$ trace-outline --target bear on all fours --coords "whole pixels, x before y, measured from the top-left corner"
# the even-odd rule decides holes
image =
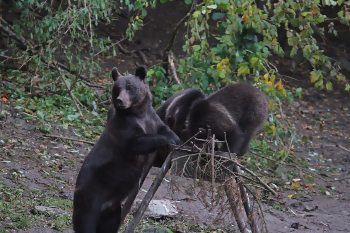
[[[160,119],[151,105],[151,94],[148,85],[145,83],[146,71],[143,67],[138,67],[134,75],[121,76],[114,67],[112,71],[112,77],[114,81],[112,92],[112,104],[109,110],[107,123],[104,131],[84,161],[76,181],[76,188],[74,194],[73,219],[73,226],[76,233],[113,233],[117,232],[120,225],[121,209],[121,203],[133,188],[138,183],[147,154],[169,144],[176,144],[180,141],[175,133],[168,128]]]
[[[222,141],[227,140],[228,148],[225,144],[222,149],[234,153],[238,156],[243,156],[247,151],[249,147],[249,142],[256,132],[267,118],[268,111],[267,106],[267,99],[264,94],[252,85],[246,83],[230,84],[205,98],[197,100],[193,103],[188,114],[188,122],[186,129],[185,137],[180,139],[185,140],[197,133],[199,129],[206,129],[210,128],[212,134],[215,134],[216,138]],[[206,134],[205,132],[199,137],[206,138]]]
[[[188,117],[190,110],[195,102],[196,101],[205,98],[205,95],[199,90],[192,88],[187,88],[187,89],[180,91],[176,93],[165,101],[156,111],[158,115],[161,119],[165,123],[183,140],[185,136],[183,134],[187,126]]]

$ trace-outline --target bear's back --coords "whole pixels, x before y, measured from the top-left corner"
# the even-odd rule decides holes
[[[238,84],[231,84],[208,96],[207,101],[211,104],[219,104],[224,106],[227,110],[229,112],[234,115],[235,119],[238,121],[243,118],[253,118],[256,120],[264,118],[267,114],[267,98],[263,93],[253,86],[247,83],[240,83]]]

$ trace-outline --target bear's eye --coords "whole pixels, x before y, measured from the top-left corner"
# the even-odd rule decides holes
[[[127,84],[126,86],[126,90],[131,90],[132,89],[132,85],[131,84]]]

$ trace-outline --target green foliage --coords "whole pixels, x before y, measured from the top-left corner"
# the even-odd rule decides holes
[[[208,0],[196,6],[187,23],[189,33],[187,34],[184,47],[187,56],[180,61],[179,71],[187,82],[199,85],[204,90],[212,90],[218,88],[227,83],[258,78],[274,70],[267,59],[272,55],[295,57],[301,55],[308,61],[313,68],[311,74],[311,80],[318,89],[332,90],[334,82],[343,83],[346,89],[348,84],[335,63],[325,55],[316,38],[325,34],[327,16],[321,13],[321,7],[338,5],[340,9],[337,20],[348,25],[350,20],[348,11],[342,9],[348,9],[350,3],[341,1],[322,1],[322,3],[313,0],[301,1],[284,0],[273,4],[269,1],[264,2],[264,8],[259,8],[254,0],[241,1],[231,0]],[[336,31],[332,27],[332,32]],[[283,41],[284,36],[287,41]]]
[[[207,227],[191,224],[177,220],[168,219],[160,220],[154,220],[149,218],[144,220],[136,230],[135,232],[139,233],[152,233],[150,232],[158,233],[162,233],[185,232],[193,232],[210,233],[214,232],[221,233],[229,233],[233,232],[232,229],[216,229],[211,227]]]
[[[0,223],[2,227],[2,232],[10,232],[11,229],[27,229],[31,227],[34,221],[44,221],[50,224],[54,229],[63,230],[67,228],[71,223],[71,216],[65,214],[59,216],[55,216],[34,214],[33,211],[34,206],[41,205],[60,208],[68,213],[72,206],[72,202],[69,200],[62,199],[55,197],[46,197],[47,193],[43,193],[38,191],[33,191],[29,193],[25,192],[23,188],[19,185],[16,188],[0,185]]]
[[[162,101],[163,101],[170,97],[173,93],[182,89],[181,85],[174,84],[170,84],[169,80],[165,77],[166,72],[163,67],[159,66],[155,66],[147,70],[148,81],[149,85],[150,85],[153,96],[153,102],[155,106],[161,105]]]
[[[102,131],[106,115],[107,109],[101,105],[99,108],[96,102],[99,98],[93,90],[81,83],[76,83],[75,88],[72,92],[74,95],[83,115],[81,116],[68,91],[62,83],[48,82],[45,76],[39,81],[37,85],[31,85],[27,82],[31,81],[25,78],[25,74],[10,70],[7,75],[8,83],[4,86],[4,90],[11,93],[10,100],[13,100],[16,108],[24,113],[27,118],[34,119],[38,122],[37,129],[44,133],[49,133],[57,123],[65,128],[73,125],[79,129],[81,136],[88,138],[95,138]],[[53,75],[54,73],[49,72],[47,73]]]
[[[188,87],[200,88],[208,94],[229,83],[241,81],[252,82],[271,97],[270,109],[276,116],[281,109],[272,109],[284,99],[292,100],[294,96],[300,97],[302,93],[301,89],[296,89],[294,93],[286,88],[278,76],[278,69],[269,61],[272,56],[289,57],[295,59],[302,57],[311,65],[310,80],[316,88],[332,90],[337,82],[343,84],[345,90],[350,91],[350,85],[338,67],[323,51],[319,38],[329,33],[336,35],[335,22],[350,26],[349,1],[319,1],[311,0],[301,1],[285,0],[276,2],[247,0],[207,0],[196,4],[190,0],[184,0],[185,4],[192,5],[186,22],[187,32],[183,46],[185,54],[177,63],[181,81],[181,85],[166,77],[166,71],[160,66],[154,66],[148,70],[149,81],[153,92],[155,105],[159,105],[164,100],[178,90]],[[93,138],[102,130],[107,106],[102,103],[108,103],[109,93],[100,96],[96,95],[96,91],[85,85],[81,80],[70,74],[81,74],[86,78],[91,80],[95,77],[105,76],[99,64],[101,58],[116,56],[117,49],[114,42],[107,36],[97,35],[96,30],[102,23],[107,26],[120,10],[129,11],[130,19],[128,28],[125,32],[125,37],[131,39],[142,26],[150,8],[155,8],[169,0],[152,1],[140,0],[133,1],[127,0],[117,1],[99,0],[87,1],[83,0],[69,1],[62,0],[57,7],[50,6],[48,1],[36,0],[27,1],[20,0],[13,3],[12,10],[19,13],[12,25],[15,32],[27,40],[29,48],[23,51],[15,44],[9,44],[22,71],[7,69],[4,74],[9,83],[5,83],[3,88],[10,96],[10,100],[29,117],[39,121],[38,129],[46,133],[50,132],[53,126],[50,121],[58,122],[66,128],[72,125],[79,127],[81,136]],[[330,18],[320,10],[327,6],[333,6],[340,10],[335,18]],[[273,138],[278,135],[279,125],[271,121],[268,129]],[[56,66],[59,60],[69,69],[69,74]]]

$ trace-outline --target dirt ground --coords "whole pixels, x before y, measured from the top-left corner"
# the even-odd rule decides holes
[[[306,88],[302,99],[295,102],[284,109],[287,119],[295,125],[298,136],[305,142],[296,144],[295,156],[306,160],[308,164],[306,168],[296,167],[282,169],[280,173],[293,174],[294,178],[300,178],[302,188],[298,191],[282,188],[276,197],[271,197],[262,203],[268,232],[328,232],[333,233],[350,231],[350,107],[349,94],[340,92],[326,93],[315,91],[311,88]],[[0,102],[0,180],[0,213],[7,216],[0,216],[0,232],[72,232],[69,228],[62,227],[71,217],[71,202],[76,177],[84,157],[92,147],[86,143],[46,137],[37,130],[35,122],[27,119],[25,115],[16,111],[14,107]],[[233,218],[228,212],[228,205],[224,208],[208,208],[208,203],[200,188],[193,189],[193,181],[185,178],[173,177],[168,175],[163,182],[154,199],[168,199],[173,200],[180,213],[173,221],[172,227],[173,231],[181,232],[182,225],[192,225],[187,232],[220,232],[218,228],[230,232],[236,228]],[[138,34],[134,42],[126,42],[122,45],[128,50],[139,49],[146,55],[146,62],[150,65],[158,63],[162,57],[162,52],[176,22],[181,19],[187,8],[183,5],[177,12],[173,11],[164,20],[160,14],[152,14],[143,31]],[[122,71],[132,70],[135,65],[145,63],[139,54],[121,54],[114,60],[106,60],[103,65],[108,69],[117,62]],[[120,34],[126,23],[121,19],[113,27],[111,38],[118,41]],[[64,129],[58,126],[54,130],[52,134],[77,137],[73,128]],[[141,190],[140,199],[157,173],[157,169],[153,169]],[[50,205],[62,214],[36,211],[34,207]],[[181,32],[175,44],[176,51],[181,51]],[[305,179],[305,174],[309,174],[310,180]],[[287,176],[283,182],[291,181]],[[102,29],[100,33],[110,33]],[[6,202],[16,203],[10,206]],[[167,7],[173,7],[171,2]]]

